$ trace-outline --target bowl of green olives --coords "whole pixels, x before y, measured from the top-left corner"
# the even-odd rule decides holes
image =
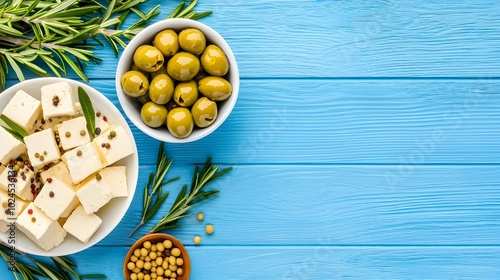
[[[184,143],[199,140],[216,130],[229,116],[235,105],[239,90],[239,72],[233,52],[223,37],[210,27],[200,22],[187,19],[167,19],[149,26],[137,34],[128,44],[119,60],[116,73],[116,89],[119,101],[125,113],[134,125],[148,135],[161,141],[172,143]]]

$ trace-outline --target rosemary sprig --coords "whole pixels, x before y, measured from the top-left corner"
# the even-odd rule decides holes
[[[139,32],[160,13],[158,5],[143,13],[139,5],[149,0],[72,0],[65,1],[53,0],[17,0],[15,1],[1,1],[0,6],[0,82],[4,87],[9,69],[13,70],[19,80],[25,80],[24,68],[40,76],[50,76],[49,71],[53,74],[60,77],[67,74],[67,69],[72,69],[82,80],[89,81],[82,68],[90,63],[98,63],[102,59],[94,55],[95,46],[86,44],[89,38],[104,47],[103,38],[118,56],[119,48],[124,48],[129,40]],[[182,7],[178,9],[174,9],[175,13],[171,13],[171,17],[180,17],[197,19],[210,15],[212,11],[199,13],[193,10],[198,1],[191,0],[189,5],[184,8],[185,2],[181,1]],[[137,15],[138,19],[126,28],[122,28],[122,24],[133,14]]]
[[[25,253],[15,250],[13,251],[16,257],[14,266],[12,272],[15,278],[15,279],[34,280],[39,278],[36,276],[57,280],[88,279],[92,278],[97,279],[103,279],[107,277],[102,274],[94,274],[80,275],[74,270],[78,266],[68,258],[63,256],[57,257],[50,257],[53,264],[37,260]],[[12,248],[0,242],[0,255],[10,266]],[[28,264],[18,259],[21,255],[31,262],[33,264]],[[20,275],[23,278],[19,278]]]
[[[177,223],[179,219],[189,216],[188,210],[194,205],[210,198],[219,193],[219,190],[210,190],[204,191],[203,188],[210,183],[226,174],[232,170],[232,167],[225,168],[224,170],[218,172],[220,166],[216,166],[212,165],[210,156],[200,171],[198,173],[198,166],[195,167],[190,189],[187,191],[187,185],[184,185],[181,189],[176,199],[168,212],[156,225],[151,228],[150,233],[158,232],[166,229],[175,228],[179,226]]]
[[[143,198],[143,206],[142,217],[140,223],[136,227],[129,235],[129,237],[133,235],[142,225],[151,219],[168,197],[169,196],[169,192],[162,193],[162,187],[181,178],[179,177],[175,177],[164,182],[164,178],[166,175],[172,163],[173,159],[167,160],[167,158],[164,149],[164,144],[162,141],[159,147],[156,168],[156,173],[150,173],[148,180],[144,189]]]
[[[93,108],[92,103],[88,95],[85,90],[81,87],[78,87],[78,96],[87,125],[87,129],[92,137],[96,136],[95,135],[95,112]]]

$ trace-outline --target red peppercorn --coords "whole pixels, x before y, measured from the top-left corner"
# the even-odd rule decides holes
[[[106,123],[108,120],[106,116],[103,116],[103,119]]]
[[[53,179],[52,181],[52,178],[47,178],[47,182],[50,183],[52,183]]]
[[[33,214],[33,210],[31,209],[29,209],[28,212],[28,214],[31,214],[29,215]]]

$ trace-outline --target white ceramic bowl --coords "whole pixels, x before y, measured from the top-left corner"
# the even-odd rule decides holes
[[[208,135],[217,129],[228,117],[235,105],[238,96],[239,88],[239,74],[237,64],[233,53],[226,41],[214,30],[201,22],[187,19],[167,19],[156,23],[146,28],[136,35],[129,43],[123,52],[121,56],[117,67],[115,83],[119,101],[125,113],[134,125],[146,134],[158,140],[171,143],[185,143],[198,140]],[[158,128],[152,128],[143,123],[140,114],[141,104],[136,100],[126,95],[123,91],[120,82],[120,78],[124,73],[128,71],[133,63],[133,54],[138,47],[145,44],[151,45],[156,34],[165,29],[170,28],[179,32],[186,28],[197,28],[203,32],[207,40],[207,45],[214,44],[220,47],[225,53],[228,59],[230,66],[229,71],[225,78],[231,83],[233,90],[231,96],[226,100],[222,102],[218,102],[218,115],[214,123],[208,127],[202,129],[195,127],[192,133],[187,138],[177,138],[170,134],[165,126]]]
[[[133,154],[112,165],[125,165],[127,168],[127,176],[129,192],[129,196],[124,198],[114,198],[96,213],[103,221],[102,225],[92,237],[86,245],[69,234],[65,238],[61,245],[49,251],[45,251],[39,247],[21,232],[18,230],[15,236],[15,246],[18,250],[35,255],[46,256],[58,256],[72,254],[88,248],[96,244],[108,235],[119,224],[129,207],[135,192],[138,176],[138,153],[136,148]],[[40,88],[44,85],[65,81],[69,83],[72,87],[75,97],[77,97],[77,90],[80,85],[87,92],[93,104],[94,110],[101,112],[106,116],[110,124],[122,125],[128,134],[134,142],[134,147],[136,147],[134,137],[125,119],[112,102],[107,99],[104,95],[86,84],[77,81],[61,78],[38,78],[24,81],[13,86],[0,93],[0,113],[18,90],[23,90],[34,97],[40,100],[41,93]],[[7,242],[8,236],[6,233],[0,233],[0,240]]]

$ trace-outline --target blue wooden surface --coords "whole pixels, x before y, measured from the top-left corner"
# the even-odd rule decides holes
[[[231,116],[215,133],[200,141],[181,145],[166,144],[167,153],[175,160],[170,176],[181,175],[183,184],[188,182],[194,165],[211,155],[218,164],[235,166],[233,173],[213,186],[222,190],[220,196],[193,209],[205,212],[206,222],[215,224],[215,235],[205,236],[204,225],[191,216],[183,220],[181,229],[168,231],[186,243],[193,262],[192,279],[495,279],[500,279],[500,144],[500,2],[491,0],[455,1],[351,1],[299,0],[209,1],[201,0],[198,10],[215,10],[214,15],[202,20],[222,34],[233,49],[239,64],[242,80],[239,100]],[[138,192],[128,213],[114,232],[95,247],[74,255],[82,273],[105,272],[109,279],[121,279],[121,265],[128,246],[145,233],[151,224],[144,227],[132,238],[126,237],[140,217],[141,188],[152,171],[159,143],[133,128],[139,148],[141,169]],[[100,65],[87,67],[91,85],[105,94],[117,105],[113,74],[117,60],[110,49],[100,49],[97,54],[105,59]],[[175,6],[175,2],[150,0],[145,9],[161,2],[164,15]],[[202,246],[193,246],[192,238],[199,233],[203,238]],[[0,263],[0,279],[13,279],[4,269]],[[170,188],[173,194],[180,188],[178,184]]]

